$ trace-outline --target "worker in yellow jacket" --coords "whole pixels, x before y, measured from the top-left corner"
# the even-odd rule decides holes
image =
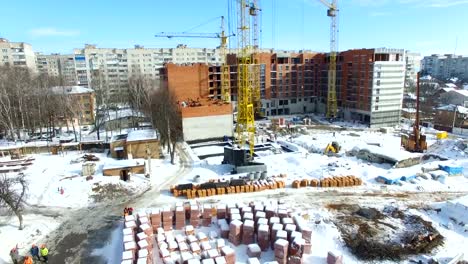
[[[46,246],[47,245],[43,244],[41,246],[40,253],[42,260],[47,263],[48,261],[48,255],[49,251]]]

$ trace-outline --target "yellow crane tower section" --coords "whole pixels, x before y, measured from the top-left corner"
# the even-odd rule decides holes
[[[237,55],[238,75],[238,92],[237,109],[238,107],[236,130],[236,143],[243,149],[248,142],[250,155],[249,160],[253,159],[255,139],[255,125],[254,120],[255,116],[254,103],[254,90],[260,87],[255,87],[254,66],[252,57],[253,53],[253,49],[251,42],[250,17],[256,15],[255,7],[253,2],[249,0],[237,0],[237,45],[238,51]]]
[[[332,0],[330,3],[325,0],[318,0],[327,7],[328,7],[327,14],[331,19],[330,32],[330,57],[329,55],[330,63],[329,61],[328,79],[327,107],[326,117],[332,119],[337,116],[337,107],[336,84],[336,73],[337,55],[338,33],[338,28],[337,24],[338,18],[338,13],[337,0]]]

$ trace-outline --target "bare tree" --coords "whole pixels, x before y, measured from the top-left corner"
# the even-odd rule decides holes
[[[16,215],[19,221],[19,230],[23,230],[23,218],[22,213],[24,208],[24,204],[28,188],[28,184],[25,178],[25,174],[20,174],[14,177],[9,177],[4,174],[0,178],[0,206],[6,206],[8,210]]]

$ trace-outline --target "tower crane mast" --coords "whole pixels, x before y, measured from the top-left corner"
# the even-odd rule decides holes
[[[331,2],[327,2],[326,0],[318,0],[328,8],[327,12],[327,16],[331,17],[330,32],[330,51],[329,60],[330,58],[328,73],[328,81],[327,104],[327,113],[326,111],[327,118],[334,119],[337,115],[337,107],[336,84],[336,72],[337,56],[338,34],[338,26],[337,28],[338,20],[338,13],[337,0],[331,0]]]

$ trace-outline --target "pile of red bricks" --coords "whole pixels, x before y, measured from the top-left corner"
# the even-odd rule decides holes
[[[329,178],[325,178],[321,180],[315,179],[310,179],[312,180],[307,179],[297,180],[293,181],[292,186],[294,188],[299,188],[311,186],[312,187],[346,187],[357,186],[362,185],[362,179],[356,177],[352,175],[348,176],[343,176],[337,177],[337,176]]]
[[[136,215],[130,215],[125,217],[125,221],[123,233],[124,237],[123,242],[122,264],[131,264],[135,263],[142,264],[153,264],[153,243],[154,239],[153,234],[153,228],[146,212],[141,212]]]

